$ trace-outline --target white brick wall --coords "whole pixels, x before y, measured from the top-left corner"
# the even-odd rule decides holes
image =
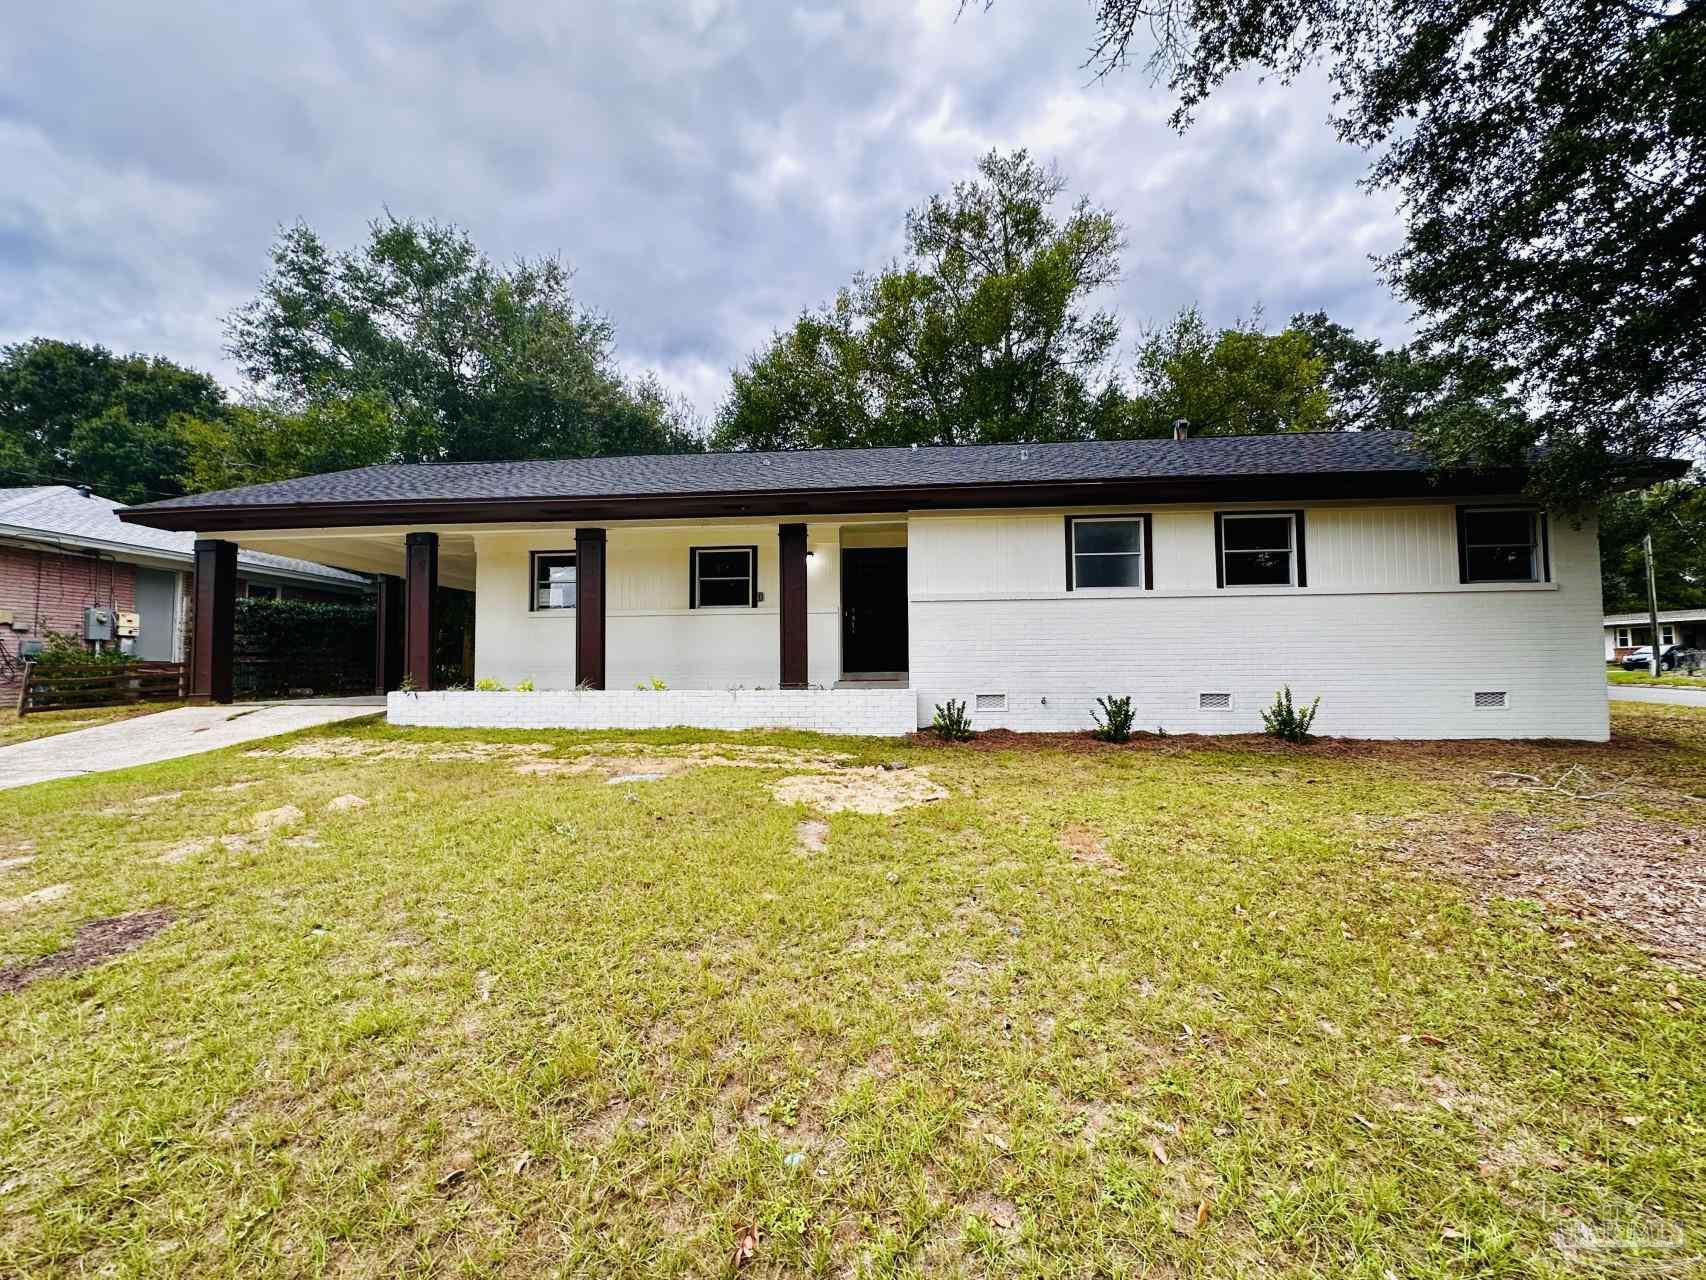
[[[973,716],[974,728],[1006,727],[1032,731],[1089,729],[1097,695],[1132,695],[1139,729],[1199,733],[1256,733],[1277,689],[1288,683],[1299,701],[1323,698],[1316,733],[1370,738],[1547,737],[1604,740],[1609,734],[1595,525],[1551,521],[1552,583],[1495,587],[1457,584],[1452,508],[1444,504],[1408,519],[1380,507],[1310,511],[1307,589],[1214,589],[1211,520],[1164,562],[1158,528],[1154,592],[1100,593],[1042,589],[1041,550],[1028,558],[1011,549],[1015,527],[1004,517],[914,516],[910,523],[910,676],[921,726],[950,696],[974,706],[977,693],[1005,693],[1006,710]],[[1058,527],[1036,525],[1036,539],[1059,559],[1063,545]],[[1506,707],[1475,708],[1476,691],[1505,691]],[[1229,710],[1200,709],[1203,692],[1231,693]],[[1169,516],[1183,527],[1190,513]]]
[[[573,690],[525,692],[444,691],[415,693],[393,692],[388,697],[388,721],[401,726],[474,728],[563,729],[688,727],[733,730],[783,728],[863,736],[897,736],[913,731],[916,701],[908,689],[830,690],[670,690]]]

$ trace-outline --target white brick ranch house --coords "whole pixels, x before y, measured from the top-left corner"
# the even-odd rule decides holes
[[[126,521],[198,534],[196,694],[217,701],[231,696],[224,623],[238,546],[384,575],[382,592],[401,595],[409,692],[391,695],[392,718],[417,723],[544,726],[781,725],[884,734],[928,723],[935,705],[955,697],[973,705],[975,727],[1084,729],[1098,694],[1131,694],[1140,727],[1206,733],[1254,731],[1280,685],[1322,702],[1318,732],[1362,737],[1607,737],[1596,524],[1546,513],[1523,500],[1521,472],[1439,474],[1399,432],[378,466],[187,497],[125,510]],[[475,592],[475,676],[535,692],[430,692],[435,585]],[[1630,472],[1631,487],[1681,470],[1664,463]]]

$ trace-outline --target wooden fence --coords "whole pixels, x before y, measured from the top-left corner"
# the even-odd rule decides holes
[[[141,661],[108,667],[52,665],[45,670],[37,663],[25,662],[17,706],[19,717],[38,712],[118,705],[139,702],[180,700],[186,696],[186,670],[181,663]]]

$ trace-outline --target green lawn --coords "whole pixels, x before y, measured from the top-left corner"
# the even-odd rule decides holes
[[[0,712],[0,747],[118,720],[151,713],[184,704],[175,702],[85,708],[76,710],[37,713],[21,718],[10,708]]]
[[[1607,679],[1612,684],[1660,687],[1689,687],[1706,688],[1706,678],[1686,675],[1665,673],[1654,679],[1648,670],[1628,671],[1617,668],[1608,668]]]
[[[0,859],[34,857],[0,876],[0,962],[27,963],[68,945],[83,921],[167,907],[176,921],[126,955],[0,998],[0,1275],[728,1275],[751,1228],[748,1275],[1394,1276],[1682,1274],[1706,1254],[1706,982],[1651,959],[1593,913],[1502,898],[1440,866],[1529,830],[1562,847],[1700,859],[1706,713],[1619,706],[1612,745],[1308,746],[1156,738],[1118,750],[876,743],[792,735],[434,733],[348,725],[242,750],[0,793]],[[787,796],[945,797],[888,813],[818,812],[774,797]]]

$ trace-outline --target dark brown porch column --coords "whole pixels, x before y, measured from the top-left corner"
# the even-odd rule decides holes
[[[576,638],[575,671],[577,687],[603,690],[606,686],[606,530],[599,528],[576,529]]]
[[[404,617],[404,581],[393,575],[380,575],[377,580],[377,594],[375,602],[375,692],[381,694],[397,689],[402,681],[405,624]]]
[[[807,526],[801,523],[779,525],[780,645],[780,683],[782,688],[804,688],[808,682],[807,590]]]
[[[432,687],[432,652],[435,624],[434,600],[438,579],[438,535],[430,532],[412,532],[406,536],[406,590],[404,656],[404,672],[413,689],[424,692]]]
[[[238,549],[235,543],[213,539],[197,539],[194,544],[194,613],[190,694],[192,702],[229,704],[234,698],[234,631]]]

